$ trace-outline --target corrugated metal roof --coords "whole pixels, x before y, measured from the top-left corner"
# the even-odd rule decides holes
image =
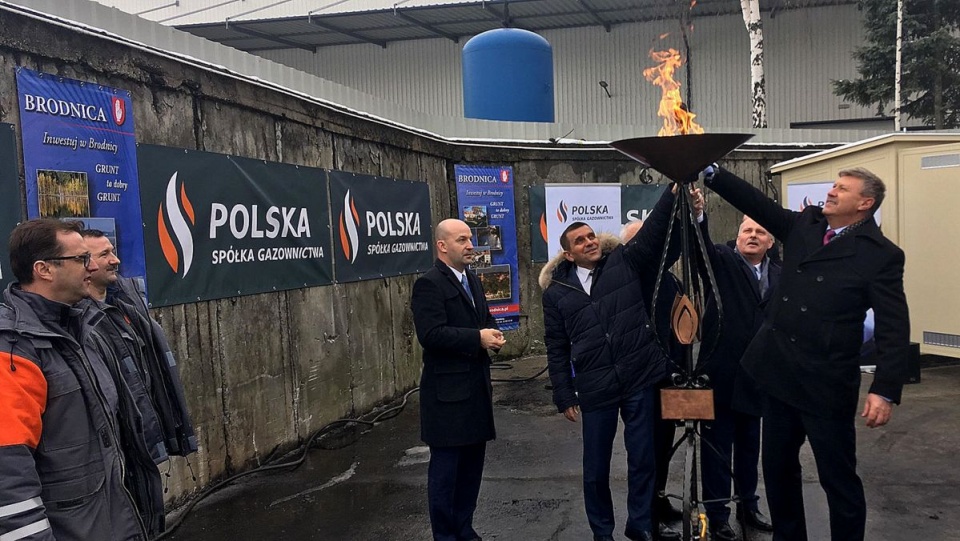
[[[15,11],[77,32],[120,43],[215,73],[336,110],[354,117],[445,142],[481,146],[487,142],[503,145],[558,147],[590,151],[605,148],[605,141],[655,135],[659,126],[640,122],[631,124],[535,123],[489,121],[423,113],[283,65],[177,31],[134,16],[114,12],[87,0],[0,0],[0,11]],[[775,150],[783,147],[817,149],[880,135],[882,130],[837,129],[769,129],[745,130],[757,134],[744,148],[753,151]],[[744,131],[742,127],[718,125],[712,131],[716,133],[734,133]],[[575,131],[577,139],[568,139],[565,135]]]
[[[456,42],[488,30],[504,27],[521,28],[533,31],[596,26],[609,30],[613,25],[656,20],[676,20],[685,11],[674,0],[470,0],[446,2],[421,0],[404,1],[372,0],[337,0],[296,16],[260,18],[265,11],[258,11],[242,16],[233,15],[219,22],[175,26],[195,35],[245,51],[288,49],[297,48],[314,51],[320,47],[368,43],[386,47],[390,42],[427,39],[448,39]],[[690,19],[727,14],[741,13],[739,0],[700,0],[688,12]],[[767,12],[804,7],[855,3],[855,0],[761,0],[761,8]]]

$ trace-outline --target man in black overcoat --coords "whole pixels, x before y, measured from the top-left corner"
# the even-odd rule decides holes
[[[761,428],[761,400],[755,384],[739,364],[744,352],[762,324],[764,309],[775,292],[780,278],[780,264],[767,255],[775,241],[768,231],[748,216],[743,216],[733,248],[726,244],[713,244],[709,236],[706,217],[701,225],[707,253],[713,270],[722,307],[722,315],[718,312],[715,294],[710,296],[704,318],[705,336],[713,336],[715,341],[702,346],[701,351],[707,354],[700,359],[700,369],[709,376],[715,403],[715,420],[703,424],[701,454],[703,496],[713,541],[732,541],[738,538],[729,525],[730,510],[726,503],[730,500],[732,479],[739,499],[738,512],[749,526],[764,531],[771,531],[771,525],[759,510],[757,494]]]
[[[468,225],[461,220],[450,219],[439,222],[435,231],[437,258],[435,265],[415,282],[411,302],[417,336],[423,348],[423,364],[420,389],[421,439],[430,447],[431,455],[428,473],[428,503],[434,541],[471,541],[480,539],[472,524],[483,473],[486,442],[495,439],[489,350],[498,350],[505,342],[494,318],[490,314],[481,283],[475,273],[468,268],[474,257],[471,231]]]
[[[799,450],[805,440],[809,440],[815,458],[821,485],[827,495],[832,541],[860,541],[864,539],[866,508],[862,483],[856,471],[856,437],[853,419],[857,410],[860,382],[859,355],[862,343],[865,312],[872,307],[875,314],[876,371],[861,413],[868,427],[880,427],[890,420],[893,404],[899,403],[909,354],[909,317],[903,286],[904,252],[882,235],[873,215],[885,196],[885,185],[876,175],[863,168],[842,170],[827,196],[824,207],[809,206],[799,213],[782,208],[745,181],[724,170],[708,168],[705,184],[783,241],[783,266],[779,291],[768,308],[765,321],[745,353],[741,363],[764,393],[762,450],[764,475],[774,531],[773,541],[807,540]]]

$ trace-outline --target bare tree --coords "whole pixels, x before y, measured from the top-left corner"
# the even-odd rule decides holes
[[[758,0],[740,0],[743,18],[749,36],[750,46],[751,83],[752,95],[752,114],[753,128],[767,128],[767,123],[765,89],[765,81],[763,63],[763,38],[761,14]]]

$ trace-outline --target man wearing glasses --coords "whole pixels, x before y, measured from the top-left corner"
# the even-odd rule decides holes
[[[92,329],[102,313],[89,304],[78,305],[88,294],[91,274],[98,269],[76,224],[40,218],[20,224],[10,235],[9,250],[12,270],[17,281],[8,286],[0,310],[0,536],[4,540],[123,540],[146,539],[147,533],[139,517],[137,507],[123,482],[129,468],[140,469],[139,461],[123,461],[123,446],[134,419],[129,416],[129,392],[115,375],[118,367],[103,338]]]

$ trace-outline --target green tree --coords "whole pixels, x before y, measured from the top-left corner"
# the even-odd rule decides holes
[[[960,0],[904,0],[901,90],[901,111],[909,117],[939,129],[960,127]],[[853,57],[859,62],[857,79],[832,81],[835,94],[863,106],[877,105],[877,114],[893,113],[895,78],[897,0],[859,0],[859,6],[863,13],[863,18],[868,44],[856,50]]]

